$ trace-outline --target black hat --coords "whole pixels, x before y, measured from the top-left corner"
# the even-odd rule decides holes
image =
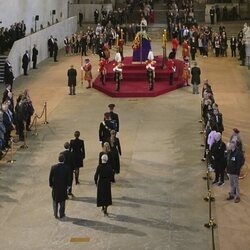
[[[115,107],[115,104],[109,104],[108,107],[112,109]]]

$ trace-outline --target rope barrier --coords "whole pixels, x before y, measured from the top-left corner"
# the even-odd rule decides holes
[[[48,124],[49,123],[47,119],[47,102],[45,102],[43,108],[42,112],[40,116],[35,113],[31,124],[30,127],[31,129],[34,125],[34,133],[33,131],[32,135],[37,135],[37,120],[42,118],[44,114],[44,124]],[[19,148],[26,149],[28,148],[27,141],[28,134],[26,128],[26,126],[23,127],[25,127],[24,134],[24,140],[23,145],[19,146],[21,147]],[[8,161],[8,163],[14,163],[15,160],[13,158],[13,139],[11,136],[10,141],[11,145],[10,148],[11,160]],[[7,152],[3,154],[1,159],[3,159],[9,150]]]

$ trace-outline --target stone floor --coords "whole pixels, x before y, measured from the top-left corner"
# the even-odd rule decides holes
[[[0,163],[0,224],[1,228],[0,241],[0,249],[8,250],[73,249],[135,249],[203,250],[212,249],[210,230],[204,228],[203,224],[208,222],[208,204],[202,200],[207,193],[206,184],[202,179],[205,173],[205,167],[200,160],[203,151],[200,147],[202,139],[198,132],[200,128],[200,95],[193,95],[190,87],[183,88],[156,98],[131,98],[113,99],[93,89],[88,90],[80,84],[80,56],[65,56],[61,53],[58,64],[49,59],[38,65],[39,69],[30,71],[28,77],[21,76],[14,82],[14,91],[16,95],[25,88],[29,88],[38,116],[41,112],[44,102],[48,101],[48,118],[49,124],[45,125],[42,119],[38,122],[38,136],[28,133],[27,149],[19,149],[20,143],[14,145],[16,152],[14,156],[15,162],[11,164],[6,162],[10,157],[10,153]],[[249,71],[245,68],[238,66],[238,60],[229,58],[198,57],[197,60],[202,70],[202,78],[211,80],[217,101],[224,116],[225,129],[224,140],[228,140],[232,128],[237,126],[241,131],[244,142],[248,150],[250,140],[249,125]],[[101,149],[98,140],[98,129],[104,113],[111,102],[116,104],[116,111],[120,114],[121,126],[120,138],[122,147],[121,172],[112,188],[113,204],[109,209],[109,217],[104,217],[100,209],[96,207],[96,189],[93,179],[98,160],[98,154]],[[72,138],[75,130],[80,130],[86,145],[86,160],[80,174],[81,185],[72,187],[76,198],[66,201],[66,219],[61,221],[54,219],[52,211],[51,191],[48,185],[48,177],[51,165],[57,162],[58,153],[62,151],[64,142]],[[225,201],[229,186],[212,188],[217,202],[212,204],[213,214],[218,225],[215,234],[216,249],[249,249],[249,188],[248,177],[241,181],[242,202],[238,204]],[[72,63],[78,70],[77,96],[68,96],[66,72]],[[154,55],[161,54],[161,42],[153,41]],[[92,74],[97,75],[97,56],[90,55],[94,66]],[[74,237],[84,238],[86,242],[78,243],[69,242]],[[131,46],[126,45],[125,55],[131,55]]]

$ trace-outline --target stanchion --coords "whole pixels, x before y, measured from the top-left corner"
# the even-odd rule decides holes
[[[45,115],[45,119],[44,124],[48,124],[49,122],[47,120],[47,102],[45,102],[44,107]]]
[[[11,144],[11,159],[7,162],[10,163],[14,163],[15,161],[13,158],[13,137],[10,138]]]
[[[212,195],[211,197],[211,191],[209,188],[208,193],[208,194],[205,198],[204,196],[204,201],[208,201],[207,202],[209,201],[211,202],[215,201],[215,199]]]
[[[37,130],[37,116],[35,113],[34,122],[34,130],[32,134],[33,135],[37,136],[38,135]]]

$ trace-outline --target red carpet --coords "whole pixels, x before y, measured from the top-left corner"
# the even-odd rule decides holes
[[[153,91],[148,91],[148,84],[146,72],[145,64],[132,64],[132,57],[125,57],[123,63],[123,79],[121,82],[120,90],[118,93],[116,90],[116,85],[114,80],[113,61],[106,65],[107,71],[106,80],[106,84],[103,86],[100,82],[99,75],[93,83],[93,87],[98,90],[112,97],[153,97],[164,94],[177,89],[184,86],[184,82],[181,76],[182,76],[183,66],[183,62],[179,60],[175,60],[176,67],[176,71],[174,75],[174,83],[171,87],[168,83],[168,75],[166,74],[166,70],[161,69],[162,60],[162,56],[156,56],[156,75],[154,87]]]

